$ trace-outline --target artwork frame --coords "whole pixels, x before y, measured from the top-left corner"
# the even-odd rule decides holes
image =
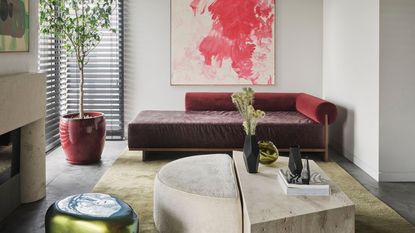
[[[21,53],[30,51],[30,0],[2,0],[0,4],[0,53]]]
[[[270,36],[268,43],[269,47],[267,47],[269,53],[266,55],[268,56],[266,73],[269,78],[264,81],[264,78],[258,82],[253,82],[250,80],[242,78],[238,75],[238,79],[234,77],[234,81],[228,79],[223,83],[224,78],[220,77],[215,80],[206,82],[199,82],[200,80],[181,81],[177,78],[177,74],[176,70],[177,66],[177,62],[176,51],[180,50],[184,51],[184,48],[176,48],[174,44],[177,44],[178,39],[175,34],[177,29],[177,23],[175,17],[177,14],[177,4],[182,4],[182,7],[187,5],[189,11],[193,10],[195,13],[195,10],[191,4],[195,2],[205,4],[204,8],[201,12],[209,12],[209,6],[214,2],[219,2],[214,0],[170,0],[170,85],[173,86],[253,86],[251,85],[260,86],[275,86],[277,73],[276,70],[276,36],[277,22],[276,18],[277,12],[276,0],[254,0],[259,4],[265,2],[269,3],[271,6],[270,15],[272,15],[272,19],[270,29],[271,29]],[[234,68],[233,61],[225,61],[229,63],[226,69],[230,70],[230,67]],[[211,33],[213,27],[214,21],[212,16],[210,32]],[[196,70],[195,74],[201,74],[200,69],[204,69],[199,67],[199,70]],[[227,59],[232,60],[228,57],[223,59],[219,62],[221,63]],[[197,63],[201,63],[200,59],[201,53],[199,56]],[[222,71],[218,69],[216,73],[220,73]],[[208,32],[203,35],[207,37]],[[217,59],[214,56],[212,60]],[[230,62],[233,65],[229,65]],[[192,54],[194,55],[198,52]]]

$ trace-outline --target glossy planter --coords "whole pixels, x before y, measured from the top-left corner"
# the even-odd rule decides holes
[[[103,113],[97,112],[84,113],[90,117],[83,119],[72,118],[79,114],[68,114],[62,117],[60,121],[60,139],[62,147],[66,155],[66,158],[69,163],[81,165],[95,163],[100,161],[105,141],[105,136],[106,134],[105,129],[106,125]]]

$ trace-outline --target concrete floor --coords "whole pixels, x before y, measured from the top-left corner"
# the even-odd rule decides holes
[[[76,166],[68,164],[65,160],[64,153],[60,147],[47,155],[46,160],[46,169],[47,195],[43,200],[30,204],[22,205],[18,208],[0,224],[0,233],[44,233],[44,218],[47,208],[56,201],[70,195],[81,193],[90,192],[101,177],[117,158],[120,154],[127,146],[126,141],[107,141],[104,150],[101,163],[93,165],[81,166]]]
[[[82,166],[75,166],[67,164],[65,161],[62,149],[58,148],[47,156],[47,197],[41,201],[31,204],[22,205],[0,224],[0,233],[44,233],[44,216],[47,209],[53,202],[69,195],[91,191],[94,186],[100,178],[116,159],[118,156],[127,146],[126,142],[107,142],[102,158],[102,163],[96,165]],[[371,192],[393,208],[400,214],[415,226],[415,183],[378,183],[359,168],[341,156],[332,151],[330,154],[331,159],[337,162]]]
[[[368,190],[374,195],[391,207],[396,211],[410,223],[415,226],[415,182],[404,182],[400,183],[396,182],[377,182],[371,177],[361,169],[342,156],[332,151],[331,151],[330,155],[332,160],[336,162],[346,170],[350,174],[357,180]]]

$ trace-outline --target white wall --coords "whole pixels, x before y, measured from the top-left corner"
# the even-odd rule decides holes
[[[339,118],[331,128],[330,142],[332,147],[339,151],[378,181],[379,167],[379,0],[324,0],[323,73],[323,97],[333,102],[338,106]]]
[[[415,126],[414,122],[415,110],[415,14],[415,1],[411,0],[380,0],[380,75],[380,181],[415,181],[415,158],[413,150],[415,137]]]
[[[16,73],[25,72],[37,72],[38,46],[38,30],[39,26],[38,13],[38,0],[30,0],[30,23],[29,27],[30,33],[29,44],[30,42],[29,52],[7,53],[0,53],[0,75]]]
[[[125,120],[126,124],[140,111],[145,109],[174,110],[180,110],[184,108],[184,93],[191,91],[236,91],[242,87],[206,86],[170,86],[170,0],[154,0],[148,1],[126,0],[125,4],[126,12],[125,22],[126,26],[125,37]],[[276,72],[277,70],[276,86],[266,87],[254,87],[258,91],[305,92],[319,96],[322,94],[322,39],[323,17],[323,0],[277,0]]]

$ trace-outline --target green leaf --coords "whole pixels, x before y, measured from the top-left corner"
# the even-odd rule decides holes
[[[100,33],[101,29],[110,29],[110,18],[113,11],[112,5],[115,0],[40,0],[40,32],[47,35],[53,35],[57,38],[63,41],[63,47],[69,55],[75,55],[79,67],[84,68],[88,61],[87,55],[92,50],[100,43],[101,39]],[[82,93],[83,87],[80,85],[80,92]],[[115,32],[115,30],[111,30],[110,31]],[[79,104],[82,106],[83,102]]]

